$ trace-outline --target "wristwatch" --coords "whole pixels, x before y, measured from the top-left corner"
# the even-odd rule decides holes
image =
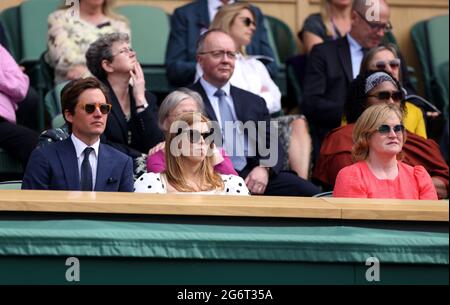
[[[147,102],[142,105],[136,106],[136,109],[143,109],[144,110],[148,107],[148,103]]]

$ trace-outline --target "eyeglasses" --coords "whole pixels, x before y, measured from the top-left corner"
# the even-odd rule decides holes
[[[197,130],[193,129],[189,129],[183,130],[180,127],[177,134],[186,133],[188,136],[190,143],[194,144],[200,142],[200,137],[201,137],[205,140],[206,144],[209,144],[213,142],[213,137],[211,137],[214,133],[214,129],[209,130],[211,131],[201,133]]]
[[[118,51],[116,54],[112,55],[112,57],[114,57],[120,54],[127,54],[127,55],[133,52],[133,53],[135,52],[133,48],[129,47],[125,47],[127,48],[124,48]]]
[[[387,65],[389,65],[391,69],[396,69],[400,67],[400,59],[396,58],[388,61],[377,61],[375,64],[376,68],[380,70],[385,70]]]
[[[374,97],[380,100],[389,100],[391,97],[393,101],[398,102],[403,100],[404,98],[404,92],[402,91],[397,91],[393,92],[387,91],[380,91],[375,94],[371,95],[367,95],[367,97]]]
[[[384,124],[377,129],[377,131],[381,134],[389,134],[391,131],[392,130],[397,134],[403,133],[405,129],[404,125],[400,124],[396,125],[392,127],[388,125]]]
[[[237,55],[237,52],[221,50],[214,50],[212,51],[199,52],[198,54],[201,55],[209,54],[215,59],[220,59],[224,57],[226,54],[226,57],[233,60],[236,59]]]
[[[385,33],[386,33],[392,30],[393,28],[392,24],[388,21],[388,23],[383,23],[371,22],[366,19],[360,12],[356,11],[356,12],[360,17],[362,19],[372,28],[370,29],[377,31],[377,32],[382,29]]]
[[[256,22],[251,19],[252,18],[246,17],[242,17],[240,18],[245,26],[248,27],[251,25],[254,25],[252,26],[256,27]]]
[[[103,103],[88,103],[82,106],[82,108],[87,112],[85,113],[91,114],[98,108],[102,114],[108,114],[111,110],[112,106],[111,104]]]

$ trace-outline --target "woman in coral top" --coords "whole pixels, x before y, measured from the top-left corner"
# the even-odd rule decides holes
[[[415,199],[438,200],[437,194],[430,176],[422,166],[410,166],[400,161],[402,148],[406,140],[405,128],[402,123],[403,114],[398,105],[385,103],[372,106],[365,110],[356,122],[353,132],[353,147],[352,154],[357,163],[342,169],[337,176],[333,196],[338,197],[379,198]]]

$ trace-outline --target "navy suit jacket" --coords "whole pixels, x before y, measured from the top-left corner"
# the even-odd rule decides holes
[[[176,9],[171,17],[171,29],[166,54],[166,59],[167,77],[172,84],[178,86],[186,86],[191,84],[195,81],[196,65],[196,45],[202,29],[208,29],[210,22],[207,0],[198,0]],[[253,11],[256,17],[257,28],[253,36],[251,44],[246,49],[249,55],[263,55],[274,59],[274,53],[270,46],[266,29],[264,25],[264,18],[262,13],[259,8],[252,6]],[[277,67],[274,61],[265,66],[273,78],[277,75]]]
[[[270,116],[264,99],[259,96],[252,93],[233,86],[231,86],[230,93],[232,97],[236,114],[238,120],[245,124],[248,121],[255,122],[258,128],[258,122],[266,122],[266,129],[264,134],[266,146],[268,146],[270,142]],[[213,108],[200,81],[199,81],[189,87],[192,90],[196,91],[202,96],[205,106],[206,115],[213,121],[218,121]],[[260,155],[258,147],[260,144],[257,136],[256,143],[256,156],[247,157],[247,168],[251,169],[262,164],[260,161],[269,158]],[[281,171],[283,166],[282,162],[284,153],[278,142],[276,149],[277,156],[276,165],[271,167],[272,171],[277,174]],[[273,136],[279,137],[276,131]],[[257,129],[257,135],[259,135],[259,129]]]
[[[78,166],[75,148],[70,137],[62,141],[55,142],[51,144],[36,148],[31,155],[24,176],[22,184],[22,189],[54,190],[80,190],[80,182]],[[126,155],[105,144],[100,144],[98,155],[97,173],[94,191],[121,192],[133,192],[133,166],[132,159]]]

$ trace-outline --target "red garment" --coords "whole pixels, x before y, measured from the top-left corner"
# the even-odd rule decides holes
[[[361,161],[342,169],[338,174],[333,194],[334,197],[369,198],[383,198],[425,200],[438,200],[436,191],[430,176],[422,166],[410,166],[398,160],[398,174],[396,178],[391,180],[387,179],[378,179],[370,169],[365,161]]]
[[[313,173],[312,177],[332,187],[334,186],[337,174],[341,169],[354,163],[351,156],[352,142],[352,133],[354,124],[349,124],[333,130],[327,135],[322,144],[319,157]],[[448,192],[449,182],[449,168],[441,154],[438,144],[434,141],[430,139],[426,139],[422,137],[406,131],[407,135],[407,140],[403,147],[404,158],[402,161],[407,164],[412,166],[421,165],[426,169],[430,176],[438,178],[444,182]]]

